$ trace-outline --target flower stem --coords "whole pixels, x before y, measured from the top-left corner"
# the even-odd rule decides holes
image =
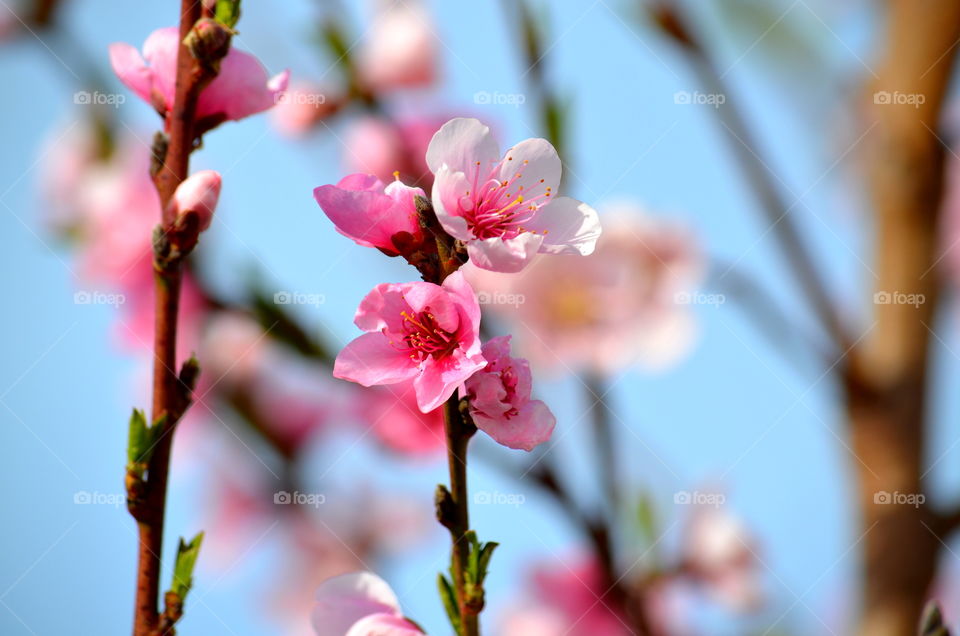
[[[470,528],[469,521],[467,475],[467,450],[470,438],[476,430],[471,423],[465,421],[460,411],[460,399],[454,394],[443,406],[450,481],[449,493],[452,499],[449,516],[442,521],[450,531],[453,543],[452,556],[452,571],[461,620],[462,636],[479,636],[479,610],[467,602],[465,579],[465,573],[470,553],[470,543],[465,536]]]

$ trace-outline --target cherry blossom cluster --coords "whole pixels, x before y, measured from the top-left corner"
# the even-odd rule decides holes
[[[517,272],[532,262],[537,254],[591,254],[601,231],[597,213],[585,203],[555,194],[561,177],[561,162],[552,144],[542,139],[525,139],[502,155],[488,127],[475,119],[457,118],[445,123],[431,139],[425,158],[435,178],[429,201],[421,189],[404,185],[398,178],[387,186],[374,175],[355,174],[315,190],[315,199],[340,232],[360,245],[377,248],[388,256],[402,256],[430,279],[439,259],[457,259],[437,252],[437,240],[453,240],[463,259],[490,271]],[[379,285],[361,301],[354,323],[366,333],[347,345],[337,358],[333,375],[366,386],[412,384],[420,411],[431,413],[457,392],[469,405],[469,412],[477,427],[505,446],[529,450],[550,438],[556,420],[544,403],[531,399],[531,376],[527,361],[510,356],[509,337],[480,342],[480,306],[475,292],[459,270],[431,281]],[[417,200],[427,202],[440,226],[432,226]],[[448,261],[438,267],[451,268]]]

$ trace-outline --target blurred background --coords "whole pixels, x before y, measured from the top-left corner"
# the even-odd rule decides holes
[[[701,0],[660,4],[616,0],[539,2],[246,2],[233,46],[257,56],[270,76],[289,68],[292,88],[274,109],[209,132],[191,166],[221,171],[223,189],[215,219],[191,263],[181,323],[184,356],[195,350],[204,372],[197,401],[176,435],[166,531],[167,561],[179,537],[206,531],[194,588],[178,631],[184,634],[308,634],[312,591],[329,575],[371,569],[390,581],[406,613],[432,633],[449,633],[434,581],[449,557],[448,535],[432,518],[432,490],[447,474],[436,418],[415,416],[390,396],[331,378],[331,357],[358,332],[351,322],[359,300],[379,282],[416,280],[414,269],[338,235],[312,198],[312,189],[358,171],[430,186],[422,155],[433,132],[452,116],[475,116],[491,127],[504,149],[527,137],[548,137],[565,161],[562,190],[598,209],[606,230],[590,265],[558,256],[510,282],[476,276],[489,333],[513,334],[518,352],[532,359],[536,395],[549,404],[559,420],[551,441],[530,454],[500,447],[481,434],[471,444],[471,515],[481,539],[501,542],[487,582],[486,634],[629,634],[638,607],[655,634],[854,634],[864,606],[865,549],[874,531],[863,494],[914,497],[900,506],[948,509],[960,480],[956,325],[950,288],[958,261],[950,253],[959,209],[950,194],[957,112],[949,90],[928,124],[943,162],[945,180],[938,249],[928,257],[943,293],[928,327],[924,409],[910,414],[922,452],[923,493],[884,486],[887,473],[851,439],[845,355],[880,319],[872,311],[911,289],[881,287],[868,176],[872,141],[888,124],[865,113],[885,105],[869,84],[887,76],[889,4],[856,0]],[[0,233],[3,358],[0,364],[0,472],[6,511],[0,531],[0,634],[123,633],[130,629],[137,530],[124,505],[123,470],[129,410],[148,407],[152,308],[146,247],[159,210],[146,175],[150,139],[161,120],[111,72],[107,48],[114,41],[140,45],[155,28],[176,24],[177,3],[39,2],[0,0],[0,82],[4,88],[0,163]],[[941,598],[948,619],[960,619],[956,588],[960,565],[949,529],[928,524],[936,572],[917,594]],[[847,338],[834,341],[827,321],[789,245],[801,245]],[[865,490],[864,472],[878,480]]]

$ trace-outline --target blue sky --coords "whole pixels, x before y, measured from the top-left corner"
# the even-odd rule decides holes
[[[5,47],[0,63],[0,84],[6,87],[0,160],[0,296],[6,299],[0,330],[6,334],[0,372],[0,476],[7,513],[0,528],[0,633],[124,633],[130,621],[136,528],[122,507],[73,505],[76,491],[115,493],[120,489],[126,417],[135,398],[136,361],[109,346],[113,308],[74,304],[70,254],[40,223],[37,163],[44,139],[82,113],[72,99],[80,62],[60,41],[41,42],[28,35]],[[785,612],[780,626],[805,634],[844,630],[836,621],[853,605],[858,531],[848,508],[851,455],[843,438],[837,397],[824,363],[784,359],[730,301],[719,307],[699,306],[700,339],[690,358],[658,376],[631,370],[610,393],[621,419],[620,448],[633,486],[652,495],[667,526],[683,516],[672,493],[719,483],[759,537],[772,609],[751,623],[763,629]],[[653,32],[630,21],[619,1],[548,3],[549,78],[571,106],[572,194],[601,208],[604,201],[628,198],[693,226],[709,254],[758,278],[800,324],[811,321],[708,105],[675,105],[674,92],[700,90],[683,57]],[[723,28],[719,3],[704,3],[700,20],[737,99],[744,103],[771,170],[787,191],[787,200],[803,199],[791,213],[804,229],[840,303],[853,321],[868,298],[857,289],[871,278],[861,261],[868,235],[858,187],[843,186],[855,175],[856,145],[841,106],[869,70],[874,19],[853,7],[811,0],[780,4],[784,20],[763,39]],[[323,293],[329,301],[303,317],[318,334],[330,330],[341,342],[353,336],[352,313],[362,295],[377,282],[413,279],[413,271],[337,236],[311,200],[312,187],[340,179],[342,149],[333,134],[293,143],[278,137],[263,116],[224,126],[209,136],[193,164],[225,173],[217,221],[205,245],[216,282],[229,289],[237,271],[253,261],[283,288]],[[416,97],[424,108],[473,114],[496,123],[504,145],[539,133],[531,106],[474,104],[477,91],[526,94],[522,66],[498,2],[431,4],[443,46],[443,83],[435,93]],[[547,501],[521,487],[528,500],[516,509],[493,506],[473,510],[480,537],[501,541],[489,586],[490,614],[513,598],[524,565],[573,550],[577,536]],[[330,67],[309,45],[311,2],[261,3],[247,0],[237,45],[258,55],[269,69],[318,78]],[[250,596],[272,555],[266,548],[236,566],[225,579],[200,567],[197,588],[203,602],[189,605],[181,633],[272,633]],[[174,2],[118,3],[82,0],[64,14],[78,46],[107,71],[106,46],[114,40],[140,44],[153,28],[174,22]],[[447,544],[433,539],[406,558],[387,562],[383,572],[399,590],[406,611],[434,633],[446,632],[432,580]],[[932,438],[936,492],[948,496],[960,470],[955,395],[936,387],[940,425]],[[170,491],[168,542],[198,529],[200,500],[194,479],[178,478]],[[382,480],[428,501],[444,470],[442,463],[415,466],[394,462]],[[573,424],[583,407],[575,378],[540,382],[539,391],[559,415],[558,431]],[[583,460],[575,456],[585,431],[573,430],[558,450],[581,494],[594,495]],[[955,326],[947,316],[938,330],[946,345],[936,361],[944,376],[957,371]],[[779,66],[776,49],[798,56],[795,40],[812,42],[822,59],[813,71],[802,64]],[[121,111],[134,128],[150,131],[157,123],[150,109],[130,96]],[[518,488],[475,462],[473,489],[517,493]],[[708,633],[744,633],[707,612]],[[359,467],[370,452],[360,449],[349,464]],[[797,24],[800,37],[783,30]]]

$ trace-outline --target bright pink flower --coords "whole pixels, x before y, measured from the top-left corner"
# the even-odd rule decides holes
[[[710,594],[726,605],[738,611],[754,610],[762,600],[761,583],[755,553],[755,541],[749,534],[742,521],[722,508],[703,506],[695,510],[687,526],[684,542],[684,565],[694,578],[703,585]]]
[[[665,368],[687,355],[696,339],[696,325],[689,301],[702,275],[702,256],[694,237],[683,227],[651,217],[636,206],[618,206],[605,212],[605,227],[594,254],[588,260],[565,256],[537,261],[520,274],[508,275],[482,271],[468,264],[462,270],[474,286],[485,309],[517,326],[517,347],[538,369],[564,371],[585,369],[607,376],[635,363],[653,371]]]
[[[441,224],[453,237],[466,242],[470,260],[481,269],[504,272],[518,272],[527,265],[536,253],[591,255],[601,230],[598,215],[590,206],[571,198],[554,196],[561,178],[561,162],[553,146],[544,139],[528,139],[514,146],[501,158],[497,144],[487,127],[476,119],[456,118],[444,124],[431,140],[426,156],[428,165],[435,177],[432,193],[433,204]]]
[[[202,170],[192,175],[182,182],[174,192],[172,204],[177,215],[193,212],[198,216],[200,231],[206,230],[210,225],[219,197],[222,181],[220,174],[212,170]]]
[[[419,408],[424,413],[437,409],[470,376],[485,365],[479,335],[480,310],[475,294],[460,272],[453,272],[441,286],[425,282],[377,285],[362,301],[355,315],[355,324],[366,333],[348,344],[340,353],[335,361],[334,376],[367,386],[396,384],[412,380]]]
[[[198,120],[207,120],[212,123],[221,120],[238,120],[270,108],[276,103],[276,96],[285,89],[289,78],[289,72],[285,71],[270,79],[256,57],[232,48],[222,61],[219,74],[201,93],[197,106],[196,116]],[[155,30],[145,41],[142,54],[129,44],[116,42],[110,46],[110,58],[113,69],[121,81],[164,116],[169,112],[173,104],[179,34],[175,26]]]
[[[510,336],[492,338],[482,346],[482,353],[488,365],[468,379],[461,394],[469,398],[471,416],[476,426],[504,446],[528,451],[549,439],[556,424],[555,418],[546,404],[538,400],[531,400],[532,381],[528,361],[510,356]]]
[[[420,227],[414,201],[415,197],[425,195],[421,189],[408,187],[397,179],[385,187],[383,183],[373,175],[355,174],[343,178],[337,185],[323,185],[314,190],[315,199],[339,232],[360,245],[377,248],[391,256],[408,253],[412,249],[416,249],[423,241],[423,233]]]
[[[364,393],[359,399],[363,424],[371,428],[378,440],[391,450],[402,455],[417,457],[436,455],[446,447],[443,415],[439,409],[426,413],[420,411],[417,404],[415,391],[411,383],[405,383],[374,389]]]
[[[410,636],[424,633],[416,625],[403,618],[398,600],[394,592],[384,580],[370,572],[359,572],[335,577],[322,583],[316,592],[316,602],[311,616],[317,636]]]
[[[380,0],[378,9],[368,30],[364,45],[359,55],[359,68],[361,79],[365,86],[375,92],[423,86],[433,82],[436,74],[436,39],[426,11],[420,2],[413,0]]]

